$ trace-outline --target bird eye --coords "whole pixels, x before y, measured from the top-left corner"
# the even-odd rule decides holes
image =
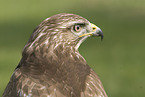
[[[81,30],[81,26],[79,25],[75,25],[73,28],[73,29],[75,32],[79,32]]]

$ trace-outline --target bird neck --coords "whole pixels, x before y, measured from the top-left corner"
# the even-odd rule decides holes
[[[31,68],[34,67],[38,67],[40,68],[36,68],[34,69],[39,69],[40,72],[42,68],[42,72],[43,72],[43,68],[45,68],[49,67],[49,71],[50,69],[50,67],[55,67],[56,69],[63,64],[76,63],[74,62],[81,64],[86,64],[86,63],[85,59],[81,56],[78,50],[78,48],[77,50],[73,44],[64,43],[53,45],[56,43],[52,43],[54,44],[49,45],[49,48],[48,45],[44,45],[38,46],[31,48],[31,50],[29,50],[29,46],[24,48],[22,60],[20,60],[24,62],[21,62],[20,63],[18,67],[22,66],[21,65],[21,63],[22,63],[26,63],[22,65],[27,68],[27,70],[32,70]],[[77,64],[70,64],[75,66]],[[28,69],[29,67],[30,69]]]
[[[41,49],[39,45],[39,49],[38,51],[38,46],[33,49],[34,51],[28,54],[28,53],[23,52],[23,56],[17,68],[20,68],[22,73],[25,74],[31,78],[32,78],[39,81],[44,81],[48,82],[52,80],[56,81],[61,84],[62,84],[62,86],[66,85],[69,87],[70,87],[74,88],[74,92],[78,94],[83,90],[85,89],[85,85],[86,76],[88,76],[90,72],[90,68],[87,64],[84,58],[79,54],[78,50],[75,49],[75,46],[71,46],[70,44],[60,44],[54,47],[52,44],[49,48],[44,46]],[[77,87],[79,88],[76,88]]]

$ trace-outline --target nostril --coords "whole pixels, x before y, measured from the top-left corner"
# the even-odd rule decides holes
[[[96,29],[96,27],[91,28],[93,29],[94,32]]]

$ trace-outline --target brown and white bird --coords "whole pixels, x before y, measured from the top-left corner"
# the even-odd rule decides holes
[[[106,93],[100,80],[96,73],[91,69],[84,58],[79,53],[78,49],[81,43],[87,38],[91,36],[101,36],[103,39],[103,34],[100,28],[90,22],[84,18],[80,16],[73,14],[62,13],[53,16],[46,19],[41,23],[37,27],[32,34],[29,40],[23,49],[22,58],[20,62],[16,68],[3,94],[3,97],[107,97]]]

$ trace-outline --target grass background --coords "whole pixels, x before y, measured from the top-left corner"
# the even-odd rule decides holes
[[[60,13],[74,13],[82,16],[86,18],[93,23],[97,25],[101,28],[104,33],[104,39],[102,43],[99,38],[89,38],[83,43],[79,49],[80,53],[84,56],[88,63],[96,72],[100,77],[103,83],[105,89],[109,97],[145,97],[145,0],[36,0],[2,0],[0,2],[0,96],[1,96],[15,68],[19,62],[21,58],[21,51],[35,27],[42,21],[48,17]]]

